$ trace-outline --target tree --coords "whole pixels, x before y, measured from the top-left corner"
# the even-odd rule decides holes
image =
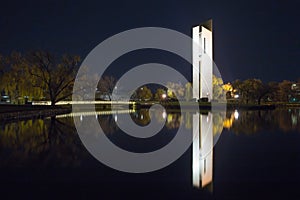
[[[269,96],[274,92],[272,86],[268,84],[263,84],[258,88],[257,93],[257,100],[259,105],[261,104],[261,100],[268,96],[269,94]]]
[[[269,91],[268,92],[265,97],[266,97],[266,100],[269,101],[277,101],[279,100],[278,95],[279,86],[278,88],[278,82],[269,82],[267,85]]]
[[[135,91],[133,95],[132,96],[133,99],[136,99],[144,101],[146,100],[150,100],[152,97],[153,96],[151,91],[147,86],[143,86],[141,87]]]
[[[4,56],[0,54],[0,76],[2,79],[2,75],[4,74],[5,62],[6,64],[5,60],[5,57]]]
[[[25,62],[24,56],[18,52],[13,52],[8,56],[0,58],[0,68],[2,68],[1,76],[1,90],[4,94],[9,95],[10,99],[12,103],[18,103],[18,104],[26,102],[28,100],[32,100],[32,98],[36,96],[38,90],[32,88],[31,79],[29,72],[29,66]]]
[[[2,101],[2,96],[7,95],[7,91],[5,85],[6,87],[6,80],[4,75],[5,73],[6,60],[4,56],[0,54],[0,88],[1,94],[0,101]]]
[[[109,98],[110,101],[112,99],[112,95],[114,88],[115,90],[116,83],[116,79],[114,77],[110,76],[104,76],[103,78],[102,76],[98,84],[98,88],[97,88],[100,93],[100,94],[105,95],[107,95]]]
[[[45,94],[51,101],[51,105],[55,105],[59,101],[66,99],[72,95],[72,89],[75,79],[78,67],[80,61],[80,57],[78,56],[65,55],[59,58],[48,52],[41,51],[37,51],[31,53],[27,55],[26,60],[27,63],[30,67],[29,73],[31,74],[33,87],[37,87],[43,90]]]
[[[223,87],[223,82],[222,78],[219,78],[214,75],[213,76],[213,99],[216,100],[225,100],[225,96],[226,98],[225,92],[222,87]]]
[[[255,103],[260,103],[259,99],[260,99],[264,96],[261,94],[264,94],[264,89],[262,81],[258,79],[248,79],[242,82],[238,80],[233,83],[234,88],[237,88],[240,94],[241,101],[247,104],[250,102]]]
[[[185,100],[187,101],[191,99],[192,99],[193,92],[192,89],[192,83],[188,82],[187,84],[186,82],[185,89]]]
[[[226,97],[226,99],[229,99],[233,97],[234,95],[234,91],[233,87],[231,83],[227,83],[227,84],[222,85],[222,89],[224,90]]]
[[[6,60],[5,57],[3,55],[0,55],[0,84],[1,94],[5,94],[6,93],[5,86],[6,85],[5,80],[6,82],[5,77],[4,75],[5,73]]]
[[[238,79],[234,81],[233,80],[232,85],[233,89],[238,91],[240,94],[241,84],[242,86],[242,81]]]
[[[159,87],[156,91],[155,96],[154,94],[154,99],[157,100],[163,100],[164,99],[164,95],[166,95],[166,91],[164,89],[160,88]]]
[[[89,66],[81,66],[80,72],[77,74],[76,81],[76,88],[73,88],[72,100],[75,101],[94,100],[95,98],[99,98],[98,93],[99,95],[98,91],[95,90],[99,87],[95,86],[99,83],[100,76],[96,73],[91,73],[89,68],[87,67]]]
[[[29,77],[28,76],[28,69],[26,65],[24,65],[24,59],[20,53],[14,52],[8,58],[10,66],[10,71],[7,75],[7,81],[8,85],[7,89],[12,101],[16,103],[20,104],[21,99],[26,95],[28,94],[28,92],[29,88],[23,88],[26,87],[30,87],[30,84],[26,81]]]
[[[167,82],[166,87],[168,88],[167,92],[167,96],[170,98],[172,98],[183,99],[185,96],[185,89],[183,85],[181,83]]]
[[[291,86],[293,83],[293,82],[286,80],[283,81],[278,84],[278,99],[283,102],[288,102],[291,94]]]

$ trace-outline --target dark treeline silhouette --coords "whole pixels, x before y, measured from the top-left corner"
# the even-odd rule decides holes
[[[239,80],[236,80],[231,84],[233,89],[232,91],[233,95],[226,95],[229,96],[234,96],[234,94],[239,94],[239,101],[246,104],[250,103],[254,103],[261,104],[261,102],[299,102],[300,92],[300,81],[294,81],[284,80],[281,82],[274,82],[264,83],[258,79],[248,79],[243,81]]]
[[[49,52],[43,51],[31,51],[23,54],[19,52],[13,52],[9,55],[5,56],[0,54],[0,81],[1,101],[8,101],[14,104],[23,104],[34,100],[38,101],[45,100],[50,101],[52,106],[62,100],[71,100],[74,82],[81,60],[79,56],[66,54],[59,56]],[[213,100],[220,101],[227,99],[237,101],[244,104],[260,104],[263,102],[300,102],[300,79],[296,81],[285,80],[281,82],[274,82],[264,83],[258,79],[236,80],[231,83],[224,84],[222,79],[213,76]],[[117,79],[112,76],[105,76],[99,79],[95,97],[104,100],[112,100],[112,93],[114,89],[118,91],[116,99],[122,99],[122,94],[132,93],[132,100],[146,101],[151,100],[159,101],[171,99],[180,99],[188,101],[192,99],[192,83],[184,85],[175,81],[167,83],[167,87],[158,88],[154,92],[146,85],[142,86],[135,91],[122,91],[122,86],[116,87]],[[89,78],[83,76],[82,81],[86,83]]]

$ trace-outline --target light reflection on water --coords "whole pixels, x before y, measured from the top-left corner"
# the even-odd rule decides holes
[[[72,117],[80,117],[81,120],[87,120],[92,116],[96,117],[105,133],[112,134],[119,130],[116,124],[118,114],[129,113],[134,122],[142,126],[149,124],[151,119],[160,120],[166,119],[165,127],[168,129],[177,129],[182,122],[185,128],[190,131],[193,127],[193,116],[195,113],[191,111],[186,111],[182,113],[175,111],[170,112],[162,111],[152,113],[145,109],[137,111],[132,110],[122,111],[118,113],[104,112],[80,113],[64,115],[60,115],[55,118],[39,119],[26,120],[1,124],[0,134],[1,138],[0,143],[0,148],[17,149],[24,150],[24,152],[40,152],[49,148],[49,145],[55,144],[66,143],[75,144],[71,141],[77,138],[75,129]],[[223,117],[224,113],[213,114],[213,135],[220,134],[223,129],[227,129],[236,134],[253,134],[262,130],[281,130],[285,132],[296,130],[300,132],[300,109],[291,109],[285,110],[277,110],[233,111],[227,111],[226,117]],[[113,118],[112,114],[116,114]]]
[[[141,126],[145,126],[150,123],[150,120],[165,120],[166,122],[163,132],[169,137],[161,144],[156,140],[157,148],[162,146],[171,139],[180,125],[183,124],[185,129],[197,132],[193,130],[195,122],[195,116],[198,115],[199,127],[198,132],[201,137],[201,125],[212,122],[211,133],[215,144],[216,138],[220,136],[222,132],[229,132],[237,136],[248,135],[257,135],[263,131],[284,132],[300,132],[300,109],[253,110],[249,111],[233,110],[226,113],[215,113],[211,115],[211,121],[208,113],[197,113],[187,110],[181,113],[177,111],[168,111],[150,112],[146,109],[137,111],[132,110],[122,111],[118,113],[103,112],[95,113],[79,113],[67,115],[60,115],[55,118],[37,119],[19,121],[1,124],[0,133],[0,168],[11,167],[30,167],[37,166],[47,168],[52,166],[59,167],[79,167],[88,163],[86,158],[91,157],[82,144],[76,132],[73,121],[73,117],[78,117],[82,120],[87,120],[91,117],[98,119],[99,123],[103,130],[112,141],[117,140],[121,133],[121,131],[116,124],[119,115],[129,112],[133,121]],[[190,183],[197,187],[212,187],[214,166],[223,164],[217,160],[213,160],[215,152],[209,152],[204,159],[199,159],[201,145],[201,139],[192,145],[192,164],[190,169],[193,175]],[[200,179],[206,178],[205,182]]]
[[[16,162],[21,162],[31,160],[39,160],[38,155],[42,153],[47,153],[55,151],[55,155],[62,158],[67,152],[62,149],[68,149],[70,156],[67,158],[71,160],[74,154],[74,162],[78,164],[79,160],[75,161],[82,152],[83,147],[76,133],[72,117],[80,117],[81,120],[89,120],[89,117],[96,117],[105,133],[109,135],[116,133],[120,131],[116,124],[117,116],[129,112],[134,122],[142,126],[149,124],[151,119],[158,120],[166,120],[165,130],[176,130],[182,123],[187,130],[193,130],[193,115],[196,114],[192,111],[185,111],[181,113],[177,111],[165,112],[167,111],[152,112],[145,109],[137,111],[132,110],[122,111],[117,113],[106,112],[80,113],[56,116],[56,118],[38,119],[19,121],[1,124],[0,135],[0,144],[1,152],[6,154],[1,156],[1,166]],[[213,126],[212,128],[214,136],[221,134],[224,129],[229,130],[235,134],[253,134],[263,130],[280,130],[284,132],[293,131],[300,131],[300,109],[285,109],[280,110],[269,110],[239,111],[235,110],[231,111],[227,111],[226,115],[223,113],[215,113],[213,116]],[[11,159],[6,159],[9,154]],[[199,116],[207,116],[206,114]]]

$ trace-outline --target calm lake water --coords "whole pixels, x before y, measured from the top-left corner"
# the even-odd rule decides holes
[[[150,113],[146,110],[134,111],[128,111],[135,122],[142,126],[149,124],[150,118],[159,120],[163,119],[167,121],[161,132],[151,138],[143,140],[130,138],[116,126],[117,117],[108,112],[99,112],[97,116],[88,116],[78,113],[74,116],[62,115],[55,118],[40,119],[20,121],[1,124],[0,135],[0,188],[1,194],[11,197],[19,197],[48,199],[59,198],[79,198],[83,199],[94,197],[98,199],[130,198],[139,199],[239,199],[251,198],[262,199],[269,199],[273,197],[281,197],[288,200],[293,196],[300,198],[299,188],[300,182],[300,109],[287,109],[285,110],[251,111],[231,111],[212,115],[213,122],[212,133],[216,143],[213,150],[210,169],[204,169],[212,172],[206,184],[199,182],[200,178],[205,179],[206,175],[194,167],[195,161],[193,157],[195,149],[192,145],[178,160],[167,167],[157,171],[143,174],[133,174],[117,171],[102,164],[93,157],[86,149],[79,138],[74,125],[73,116],[83,121],[88,120],[92,117],[97,119],[109,139],[121,148],[135,152],[147,152],[162,148],[174,138],[181,123],[187,131],[193,131],[193,117],[196,113],[189,111],[177,112],[177,111]],[[198,116],[206,117],[209,115],[205,114]],[[122,115],[121,111],[118,115]]]

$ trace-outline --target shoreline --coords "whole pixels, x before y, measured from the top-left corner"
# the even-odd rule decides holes
[[[0,119],[1,123],[4,123],[8,121],[22,120],[29,119],[42,119],[46,117],[53,117],[57,115],[70,113],[72,110],[70,106],[42,106],[22,105],[2,105],[4,104],[0,105]]]
[[[207,110],[207,111],[211,110],[212,106],[217,109],[219,108],[223,109],[226,108],[226,110],[272,110],[277,108],[284,107],[285,106],[279,106],[275,104],[263,104],[259,105],[255,104],[240,104],[226,103],[222,103],[212,102],[214,103],[206,102],[198,102],[200,103],[194,102],[183,102],[182,107],[184,109],[188,109],[198,105],[200,110]],[[160,105],[165,106],[166,109],[180,109],[180,106],[178,102],[166,102],[168,103],[163,103]],[[151,107],[154,103],[155,102],[148,103],[144,103],[140,102],[135,105],[139,109],[147,109]],[[297,105],[293,107],[299,107],[300,109],[300,105]],[[286,108],[289,108],[288,105],[285,105]]]
[[[1,123],[9,121],[29,119],[42,119],[46,117],[53,117],[57,115],[72,113],[72,109],[71,105],[50,106],[24,105],[0,104],[0,119]],[[213,105],[222,107],[226,106],[226,110],[270,110],[279,109],[300,108],[300,104],[283,103],[265,104],[260,105],[248,104],[240,104],[226,103],[228,104],[216,103],[214,101]],[[150,101],[152,102],[136,102],[135,106],[134,106],[136,110],[144,109],[148,109],[154,104],[159,102]],[[161,102],[161,105],[165,107],[168,110],[180,109],[180,106],[178,102]],[[199,102],[198,105],[200,110],[208,112],[211,108],[212,103],[208,102]],[[195,102],[183,102],[182,107],[184,109],[188,109],[198,104]],[[97,105],[96,108],[103,111],[107,110],[111,110],[111,106],[107,106],[107,105]],[[124,109],[129,109],[127,108],[124,107]]]

